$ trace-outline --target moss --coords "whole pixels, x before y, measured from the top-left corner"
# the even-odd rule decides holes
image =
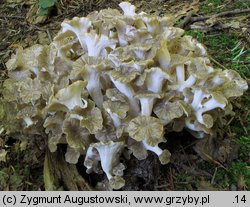
[[[222,6],[223,2],[222,0],[208,0],[204,2],[203,3],[201,7],[200,11],[205,14],[214,13],[220,12],[222,10]]]
[[[202,13],[207,15],[221,12],[226,11],[237,9],[248,9],[250,5],[250,2],[243,0],[232,1],[218,0],[205,0],[207,1],[202,2],[200,10],[201,12]]]
[[[238,161],[237,162],[233,162],[229,169],[228,168],[228,172],[230,179],[230,184],[237,185],[240,181],[242,179],[244,180],[244,184],[247,189],[249,190],[250,186],[250,171],[248,166],[246,162],[242,162]]]

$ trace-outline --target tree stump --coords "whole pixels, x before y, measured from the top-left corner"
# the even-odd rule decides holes
[[[44,178],[45,190],[50,191],[60,190],[79,191],[77,190],[84,191],[89,191],[93,190],[80,174],[79,174],[75,165],[66,162],[64,156],[62,149],[59,145],[58,148],[56,152],[50,152],[48,148],[45,155],[44,166]]]

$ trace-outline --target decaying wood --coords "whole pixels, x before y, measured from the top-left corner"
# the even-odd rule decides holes
[[[196,14],[192,11],[189,12],[182,22],[178,25],[180,28],[184,28],[186,25],[191,24],[195,22],[204,21],[213,18],[223,17],[228,16],[233,16],[242,14],[246,13],[250,13],[250,9],[246,9],[242,10],[236,10],[223,12],[209,16],[201,16],[195,17],[192,15]]]
[[[220,17],[229,16],[237,15],[245,13],[250,13],[250,9],[245,9],[243,10],[239,10],[229,11],[223,12],[210,16],[205,16],[195,17],[191,17],[190,20],[191,23],[199,21],[202,21],[212,18]]]
[[[59,146],[56,152],[51,153],[49,150],[47,150],[44,163],[44,176],[45,190],[52,190],[50,191],[58,190],[62,190],[79,191],[77,190],[86,191],[91,191],[92,189],[89,185],[80,174],[79,174],[75,165],[67,163],[64,159],[64,155],[60,146]]]
[[[221,68],[225,70],[228,70],[226,67],[221,64],[211,56],[209,56],[209,58],[213,63],[217,65]]]
[[[191,19],[194,14],[194,11],[190,11],[184,19],[178,26],[178,27],[183,28],[189,23]]]

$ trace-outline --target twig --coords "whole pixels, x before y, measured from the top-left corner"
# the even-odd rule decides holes
[[[226,124],[226,126],[230,125],[230,124],[234,119],[234,117],[232,117]]]
[[[19,24],[27,28],[28,29],[32,30],[35,29],[41,31],[46,31],[46,29],[40,27],[35,25],[32,25],[26,22],[21,23]]]
[[[52,42],[52,38],[50,33],[49,30],[50,29],[46,29],[47,34],[50,42]]]
[[[174,190],[174,183],[173,179],[172,168],[170,168],[169,173],[169,183],[171,190]]]
[[[195,141],[190,144],[184,147],[181,148],[183,149],[178,150],[178,152],[182,152],[181,151],[193,146],[194,145],[198,142],[196,141]]]
[[[190,162],[189,158],[186,153],[183,147],[181,145],[181,149],[185,157],[187,157],[187,161],[189,165],[189,167],[193,167],[192,166]]]
[[[250,64],[250,61],[232,61],[232,63],[234,63],[246,65]]]
[[[159,189],[164,188],[166,188],[170,186],[166,184],[164,185],[155,186],[155,188]]]
[[[25,17],[21,16],[2,16],[1,14],[0,18],[10,18],[21,19],[25,19]]]
[[[173,182],[176,184],[181,184],[185,185],[193,183],[197,183],[194,181],[190,181],[186,182]]]
[[[227,68],[214,59],[213,57],[209,56],[209,58],[212,62],[216,64],[225,70],[229,70]]]
[[[217,173],[217,169],[218,170],[216,166],[212,179],[211,180],[211,184],[214,184],[215,177]]]
[[[178,27],[183,28],[186,26],[188,22],[190,22],[191,19],[194,13],[194,11],[189,11],[187,15],[184,19],[178,26]]]
[[[205,16],[195,17],[191,17],[190,20],[191,23],[199,21],[203,21],[214,17],[218,17],[229,16],[236,15],[244,13],[250,13],[250,9],[245,9],[243,10],[239,10],[229,11],[223,12],[210,16]]]
[[[32,27],[38,30],[42,31],[46,31],[46,29],[39,27],[35,25],[31,25],[27,24],[28,26],[32,28]]]
[[[214,25],[213,27],[209,26],[204,26],[194,24],[190,25],[190,27],[191,29],[200,30],[207,32],[209,32],[214,30],[218,30],[218,31],[222,29],[223,28],[219,25]]]
[[[248,135],[248,131],[243,123],[242,119],[239,117],[239,120],[242,127],[246,135]]]
[[[246,120],[250,112],[250,108],[246,113],[245,116],[245,118]]]

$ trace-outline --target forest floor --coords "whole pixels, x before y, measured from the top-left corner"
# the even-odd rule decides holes
[[[133,159],[128,163],[124,177],[127,185],[121,190],[250,190],[250,90],[243,94],[245,95],[233,101],[235,116],[229,117],[221,137],[211,143],[209,140],[197,140],[186,132],[177,134],[171,133],[167,134],[168,140],[168,147],[172,153],[171,162],[165,166],[161,166],[156,156],[152,154],[145,160],[141,161]],[[129,1],[136,6],[138,11],[144,11],[151,14],[162,16],[171,14],[177,16],[175,25],[184,28],[187,35],[191,35],[197,39],[206,46],[214,67],[235,70],[250,84],[250,1],[242,0],[167,0],[139,1]],[[92,11],[108,8],[118,8],[119,0],[62,0],[41,10],[38,5],[36,0],[0,0],[0,85],[6,78],[6,62],[15,51],[17,44],[25,48],[37,44],[49,44],[60,29],[61,22],[66,18],[70,19],[76,16],[85,16]],[[35,137],[31,140],[15,140],[10,137],[0,133],[0,190],[44,190],[43,177],[43,166],[45,150],[43,141]],[[95,176],[83,174],[85,178],[93,187],[96,183]],[[84,170],[82,163],[77,164],[79,171]],[[198,22],[193,20],[197,17],[201,17]],[[237,11],[232,13],[227,11]]]

